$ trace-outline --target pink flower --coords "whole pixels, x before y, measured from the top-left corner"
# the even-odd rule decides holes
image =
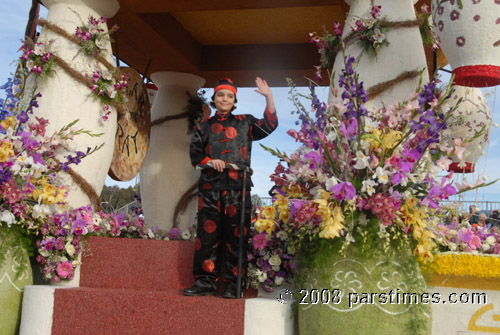
[[[268,242],[264,232],[256,235],[253,239],[253,244],[254,248],[262,250],[263,249],[266,247]]]
[[[57,265],[56,271],[60,278],[66,278],[71,275],[73,274],[73,267],[71,262],[70,261],[66,261]],[[56,278],[55,276],[54,279]]]
[[[468,243],[469,247],[473,250],[477,250],[476,249],[481,247],[481,240],[478,235],[473,235],[475,236],[472,236]]]

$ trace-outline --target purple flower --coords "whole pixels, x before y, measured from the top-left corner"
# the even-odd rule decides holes
[[[77,213],[76,219],[73,222],[71,226],[70,233],[73,234],[78,235],[82,235],[85,231],[86,224],[87,224],[85,220],[83,220],[80,213]]]
[[[175,240],[176,239],[180,236],[180,232],[179,228],[174,227],[174,228],[171,229],[169,233],[170,234],[170,238]]]
[[[350,200],[354,198],[356,194],[356,190],[353,185],[349,182],[345,182],[339,183],[333,186],[330,190],[330,192],[333,192],[335,198],[341,201],[345,199]]]

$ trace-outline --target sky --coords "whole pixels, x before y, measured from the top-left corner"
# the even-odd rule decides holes
[[[269,190],[273,185],[269,178],[277,165],[278,159],[262,149],[259,143],[272,148],[278,148],[283,152],[292,153],[298,146],[293,139],[285,133],[292,128],[298,129],[295,124],[296,116],[291,114],[294,109],[293,105],[289,99],[288,88],[272,88],[279,119],[279,126],[271,135],[264,139],[254,143],[252,153],[252,167],[254,171],[253,180],[254,184],[253,193],[266,198]],[[5,83],[15,68],[16,61],[20,55],[18,51],[23,37],[32,0],[1,0],[0,5],[0,40],[2,44],[0,51],[0,84]],[[500,144],[500,128],[492,127],[489,145],[485,151],[487,155],[480,158],[476,165],[476,173],[470,174],[455,174],[455,179],[470,183],[474,181],[481,175],[487,176],[489,182],[500,177]],[[265,98],[253,90],[256,88],[239,88],[238,93],[238,102],[235,114],[252,114],[257,117],[261,116],[265,107]],[[456,196],[452,200],[464,199],[470,201],[500,201],[500,180],[498,183],[475,191],[470,191],[460,197]],[[500,96],[497,100],[497,87],[482,89],[487,98],[494,123],[500,123]],[[106,185],[117,185],[121,187],[133,186],[139,179],[135,179],[129,182],[117,182],[108,177],[106,181]],[[325,102],[328,92],[328,87],[320,87],[317,91],[318,96]],[[45,17],[48,11],[42,6],[41,17]],[[206,95],[212,95],[210,88]],[[448,77],[444,73],[443,78]],[[301,92],[307,92],[303,88]],[[4,92],[0,92],[2,98]]]

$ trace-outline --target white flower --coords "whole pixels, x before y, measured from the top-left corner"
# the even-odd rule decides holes
[[[88,28],[88,32],[92,34],[93,35],[97,33],[98,31],[97,26],[95,25],[90,25]]]
[[[363,179],[361,192],[365,192],[366,193],[370,196],[375,193],[375,190],[376,182],[372,180],[364,180]]]
[[[282,277],[277,277],[279,276],[275,277],[275,284],[279,286],[280,285],[284,282],[284,278]]]
[[[490,245],[487,243],[483,243],[482,246],[482,250],[484,251],[488,251],[490,249]]]
[[[457,245],[454,243],[450,243],[448,246],[451,252],[452,251],[456,251],[457,249]]]
[[[101,77],[105,80],[112,80],[112,76],[110,72],[106,70],[104,70],[103,72],[102,70]]]
[[[9,211],[3,211],[0,217],[0,221],[6,223],[9,228],[11,224],[15,223],[16,219],[14,215]]]
[[[30,59],[28,60],[27,60],[26,64],[26,68],[31,71],[31,70],[35,65],[34,61]]]
[[[41,249],[38,249],[39,254],[44,257],[48,257],[50,253],[49,252],[49,251],[44,248],[39,248]]]
[[[152,230],[150,229],[148,229],[147,234],[149,238],[153,239],[155,236]]]
[[[292,255],[296,252],[294,251],[296,251],[294,246],[289,246],[287,249],[287,254]]]
[[[336,139],[337,137],[335,131],[331,130],[326,136],[327,141],[331,143],[333,143]]]
[[[281,257],[279,255],[275,254],[273,254],[273,255],[269,260],[269,264],[272,266],[279,266],[281,263]]]
[[[75,261],[72,261],[72,266],[77,266],[81,265],[81,261],[77,260],[73,260]]]
[[[73,256],[75,252],[75,247],[70,243],[66,243],[65,248],[65,249],[69,256]]]
[[[100,49],[104,49],[105,47],[105,43],[102,39],[98,39],[95,41],[95,45]]]
[[[326,184],[326,186],[325,184],[327,190],[329,191],[334,185],[338,184],[338,180],[333,175],[331,178],[327,179]]]
[[[494,236],[488,236],[485,241],[486,241],[486,244],[487,242],[490,246],[495,244],[496,242],[496,240]]]
[[[188,231],[190,230],[186,230],[181,233],[181,237],[185,240],[189,240],[191,236],[190,232]]]
[[[379,122],[367,117],[367,118],[363,119],[365,120],[364,126],[364,130],[366,133],[370,133],[373,130],[378,128],[379,124]]]
[[[373,37],[378,43],[382,43],[385,39],[385,35],[381,33],[381,31],[377,28],[375,28]]]
[[[33,209],[32,214],[34,218],[43,218],[50,214],[51,213],[50,208],[46,205],[42,204],[42,205],[37,204],[33,206]]]
[[[364,169],[369,166],[369,157],[365,155],[362,151],[358,150],[356,153],[356,163],[353,167],[359,170]]]
[[[110,86],[106,88],[106,95],[110,98],[112,99],[116,97],[117,91],[113,88],[115,87]]]
[[[258,270],[256,271],[257,277],[259,282],[264,282],[267,278],[267,273],[264,272],[260,270]]]
[[[44,48],[42,44],[36,44],[33,50],[35,55],[39,56],[43,55],[44,51]]]
[[[283,230],[279,231],[276,235],[281,241],[283,241],[287,240],[288,236],[288,234],[284,231]]]
[[[389,177],[388,172],[381,167],[377,167],[377,168],[373,177],[377,177],[379,182],[383,184],[385,184],[389,181]]]

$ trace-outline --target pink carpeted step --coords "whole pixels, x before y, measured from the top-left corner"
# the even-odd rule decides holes
[[[161,290],[187,288],[193,284],[192,267],[194,248],[194,242],[180,241],[148,240],[121,238],[87,237],[85,241],[80,276],[80,287],[131,289],[161,291]]]
[[[224,299],[219,296],[191,297],[183,296],[181,290],[163,291],[148,291],[117,289],[81,288],[56,289],[54,299],[54,309],[52,329],[52,335],[67,334],[91,335],[104,334],[120,334],[149,335],[162,334],[189,335],[244,334],[244,315],[245,299]]]

